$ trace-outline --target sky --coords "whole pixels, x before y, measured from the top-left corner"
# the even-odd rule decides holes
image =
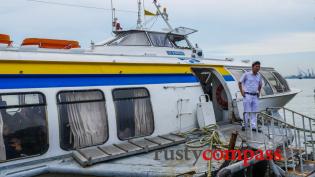
[[[169,14],[170,21],[173,27],[183,26],[197,29],[198,33],[191,35],[189,39],[193,43],[197,43],[203,50],[207,58],[233,58],[237,60],[260,60],[263,66],[275,67],[281,74],[286,75],[297,74],[298,70],[315,69],[315,0],[160,0],[162,7],[166,7]],[[24,38],[31,37],[53,38],[78,40],[83,47],[89,47],[91,41],[97,42],[102,41],[112,36],[111,31],[111,21],[110,0],[69,0],[65,1],[59,0],[0,0],[0,33],[10,34],[15,44],[19,45]],[[116,9],[118,10],[116,14],[124,29],[135,28],[137,18],[137,0],[113,0]],[[147,10],[155,11],[152,0],[144,0],[144,5]],[[162,28],[162,23],[160,19],[155,23],[153,28]],[[65,3],[70,5],[47,4],[42,2]],[[85,8],[77,6],[92,7]]]

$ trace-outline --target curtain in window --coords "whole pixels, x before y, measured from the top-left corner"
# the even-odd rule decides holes
[[[87,103],[71,103],[66,105],[69,121],[71,132],[73,136],[73,147],[74,149],[100,144],[104,142],[106,138],[107,131],[105,130],[107,126],[105,109],[104,106],[104,102],[89,102]],[[96,96],[92,94],[94,93],[89,94],[85,93],[77,93],[73,94],[65,94],[65,98],[67,102],[78,101],[78,98],[85,100],[94,99],[92,98]]]
[[[135,129],[135,136],[139,136],[148,135],[152,132],[153,128],[153,120],[151,107],[149,98],[139,98],[133,100],[134,104],[134,109]],[[144,97],[148,95],[146,90],[142,89],[136,89],[138,90],[134,90],[134,97]]]
[[[4,142],[3,131],[4,124],[3,122],[2,115],[0,112],[0,161],[2,161],[6,160],[6,151]]]
[[[118,132],[119,138],[124,140],[130,138],[150,135],[154,129],[154,122],[152,109],[150,100],[150,96],[147,90],[142,88],[131,88],[129,89],[116,89],[113,93],[113,98],[114,96],[117,117],[119,134]]]

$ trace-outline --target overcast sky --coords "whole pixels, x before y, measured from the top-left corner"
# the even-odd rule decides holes
[[[302,69],[315,68],[315,0],[160,0],[163,7],[167,7],[173,27],[182,26],[196,28],[199,32],[190,37],[191,41],[198,44],[204,50],[207,57],[220,58],[232,57],[238,59],[261,60],[264,65],[273,66],[285,75],[297,73],[298,68]],[[88,47],[91,40],[96,42],[101,41],[111,36],[111,12],[105,9],[110,9],[110,0],[69,0],[65,1],[59,0],[0,0],[0,33],[10,34],[16,44],[20,44],[23,38],[30,37],[57,38],[78,40],[83,47]],[[136,15],[137,5],[136,0],[113,0],[116,8],[122,10],[116,13],[124,29],[135,28],[137,13]],[[93,8],[73,7],[42,3],[37,1],[73,4],[80,6],[97,7]],[[151,0],[145,0],[145,6],[148,10],[155,11]],[[160,27],[161,22],[157,22],[154,27]]]

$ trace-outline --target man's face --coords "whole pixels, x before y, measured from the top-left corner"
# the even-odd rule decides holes
[[[254,65],[252,68],[252,70],[254,73],[258,73],[260,69],[260,65],[256,64],[258,65]]]
[[[10,147],[11,146],[12,147],[17,151],[21,151],[22,149],[21,142],[22,141],[16,138],[13,138],[11,141]]]

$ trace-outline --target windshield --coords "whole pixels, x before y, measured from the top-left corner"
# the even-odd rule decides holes
[[[185,36],[171,34],[159,33],[151,33],[153,32],[149,33],[148,34],[153,45],[153,46],[160,47],[173,47],[181,49],[191,49],[191,48]]]
[[[153,46],[160,47],[173,47],[171,43],[166,34],[160,33],[149,33],[149,36],[153,45]]]
[[[173,35],[169,35],[169,38],[172,43],[176,48],[185,49],[191,49],[191,48],[188,42],[185,37],[186,36]]]
[[[290,90],[289,86],[287,82],[278,72],[274,71],[272,72],[274,75],[279,81],[282,85],[285,92],[290,91]]]
[[[124,34],[120,36],[108,44],[108,45],[113,46],[150,46],[150,43],[145,32],[133,32],[135,33],[130,33]]]
[[[284,92],[285,91],[283,86],[279,80],[271,73],[273,72],[267,71],[260,71],[260,72],[265,78],[275,89],[278,93]]]

